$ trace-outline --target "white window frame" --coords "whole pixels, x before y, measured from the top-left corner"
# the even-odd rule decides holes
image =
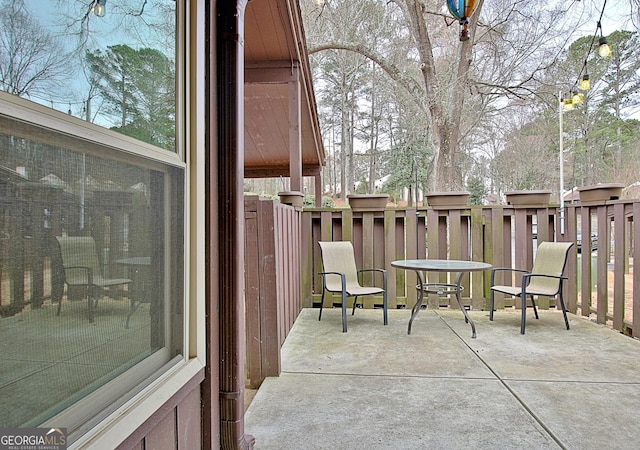
[[[205,51],[204,0],[177,0],[177,34],[178,38],[176,68],[185,67],[185,72],[176,69],[178,92],[185,95],[184,101],[178,101],[176,115],[177,119],[176,130],[178,153],[186,161],[185,188],[185,322],[184,331],[185,359],[153,382],[137,395],[79,439],[68,446],[70,450],[91,446],[110,448],[115,447],[135,431],[206,366],[205,301],[205,218],[206,212],[205,159]]]

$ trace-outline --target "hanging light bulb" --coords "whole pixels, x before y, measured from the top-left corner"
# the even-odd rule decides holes
[[[608,44],[606,38],[603,36],[599,38],[599,55],[602,57],[609,57],[611,54],[611,49]]]
[[[571,96],[568,97],[563,99],[563,110],[568,111],[572,110],[574,109],[574,105]]]
[[[106,0],[94,0],[92,4],[91,5],[91,10],[95,15],[99,17],[103,17],[106,13]]]
[[[599,45],[599,55],[602,57],[609,57],[611,54],[611,50],[608,44],[606,39],[603,34],[602,26],[600,21],[597,22],[596,32],[597,34],[598,28],[600,32]]]
[[[587,91],[590,89],[590,77],[588,73],[585,73],[579,83],[579,86],[580,90]]]
[[[573,105],[582,104],[584,95],[583,94],[576,91],[573,91],[572,96],[572,103]]]

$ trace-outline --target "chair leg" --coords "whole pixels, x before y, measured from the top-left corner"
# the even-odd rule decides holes
[[[571,329],[570,328],[565,305],[563,297],[562,290],[561,290],[559,294],[559,298],[563,314],[566,327],[567,330]]]
[[[531,295],[531,300],[535,317],[537,319],[539,319],[537,308],[535,302],[534,297],[535,296]]]
[[[63,295],[61,294],[58,302],[57,315],[58,316],[59,316],[61,311],[62,299]],[[67,295],[68,297],[68,294]]]
[[[494,290],[492,289],[490,289],[490,305],[489,320],[492,321],[493,321],[494,317]]]
[[[386,288],[383,294],[383,319],[384,325],[388,325],[388,306],[387,295]]]
[[[325,294],[326,290],[324,289],[323,288],[322,294],[320,307],[319,316],[318,320],[320,321],[321,320],[322,312],[324,301]]]
[[[359,297],[355,296],[354,299],[352,310],[352,316],[354,315],[357,303],[357,298]]]
[[[132,299],[130,299],[131,305],[130,310],[127,316],[125,327],[127,330],[129,327],[130,319],[142,302],[140,301],[136,301]]]
[[[95,310],[94,303],[92,297],[92,289],[88,288],[87,289],[88,313],[89,319],[89,323],[94,323],[94,308]],[[97,298],[96,301],[95,306],[97,306]]]
[[[347,319],[346,312],[347,306],[346,301],[347,297],[346,292],[343,288],[342,295],[342,316],[343,328],[343,332],[347,332]]]
[[[521,313],[521,334],[525,335],[526,317],[526,311],[527,307],[526,302],[526,292],[521,295],[522,304]]]
[[[494,307],[495,309],[494,300],[494,295],[495,291],[493,290],[493,286],[495,286],[495,279],[496,271],[492,269],[490,276],[490,305],[489,320],[493,322],[494,314]]]

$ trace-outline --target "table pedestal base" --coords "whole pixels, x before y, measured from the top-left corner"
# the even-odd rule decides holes
[[[455,284],[434,283],[434,284],[425,283],[423,275],[421,271],[417,271],[417,274],[419,282],[419,292],[417,301],[412,310],[411,317],[408,326],[408,334],[411,334],[412,323],[422,306],[425,292],[437,294],[455,294],[459,306],[465,318],[465,322],[470,324],[472,331],[472,338],[476,338],[476,332],[475,325],[462,303],[461,296],[462,287],[461,286],[462,272],[455,273]]]

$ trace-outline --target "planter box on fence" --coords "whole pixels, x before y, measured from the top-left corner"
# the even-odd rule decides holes
[[[427,202],[430,207],[435,210],[450,209],[462,209],[468,207],[468,200],[470,193],[466,191],[452,191],[448,192],[431,192],[426,194]]]
[[[296,208],[302,208],[303,205],[304,195],[302,192],[296,191],[285,191],[277,193],[279,194],[281,204],[285,204],[290,205]]]
[[[580,203],[585,206],[600,204],[610,200],[617,200],[621,198],[623,186],[625,185],[621,183],[605,183],[596,185],[579,187],[578,190]]]
[[[551,191],[545,190],[523,190],[521,191],[513,191],[505,193],[507,204],[511,205],[515,208],[543,208],[548,207],[550,201]]]
[[[347,196],[349,205],[353,211],[379,211],[385,208],[389,198],[389,194],[352,194]]]

